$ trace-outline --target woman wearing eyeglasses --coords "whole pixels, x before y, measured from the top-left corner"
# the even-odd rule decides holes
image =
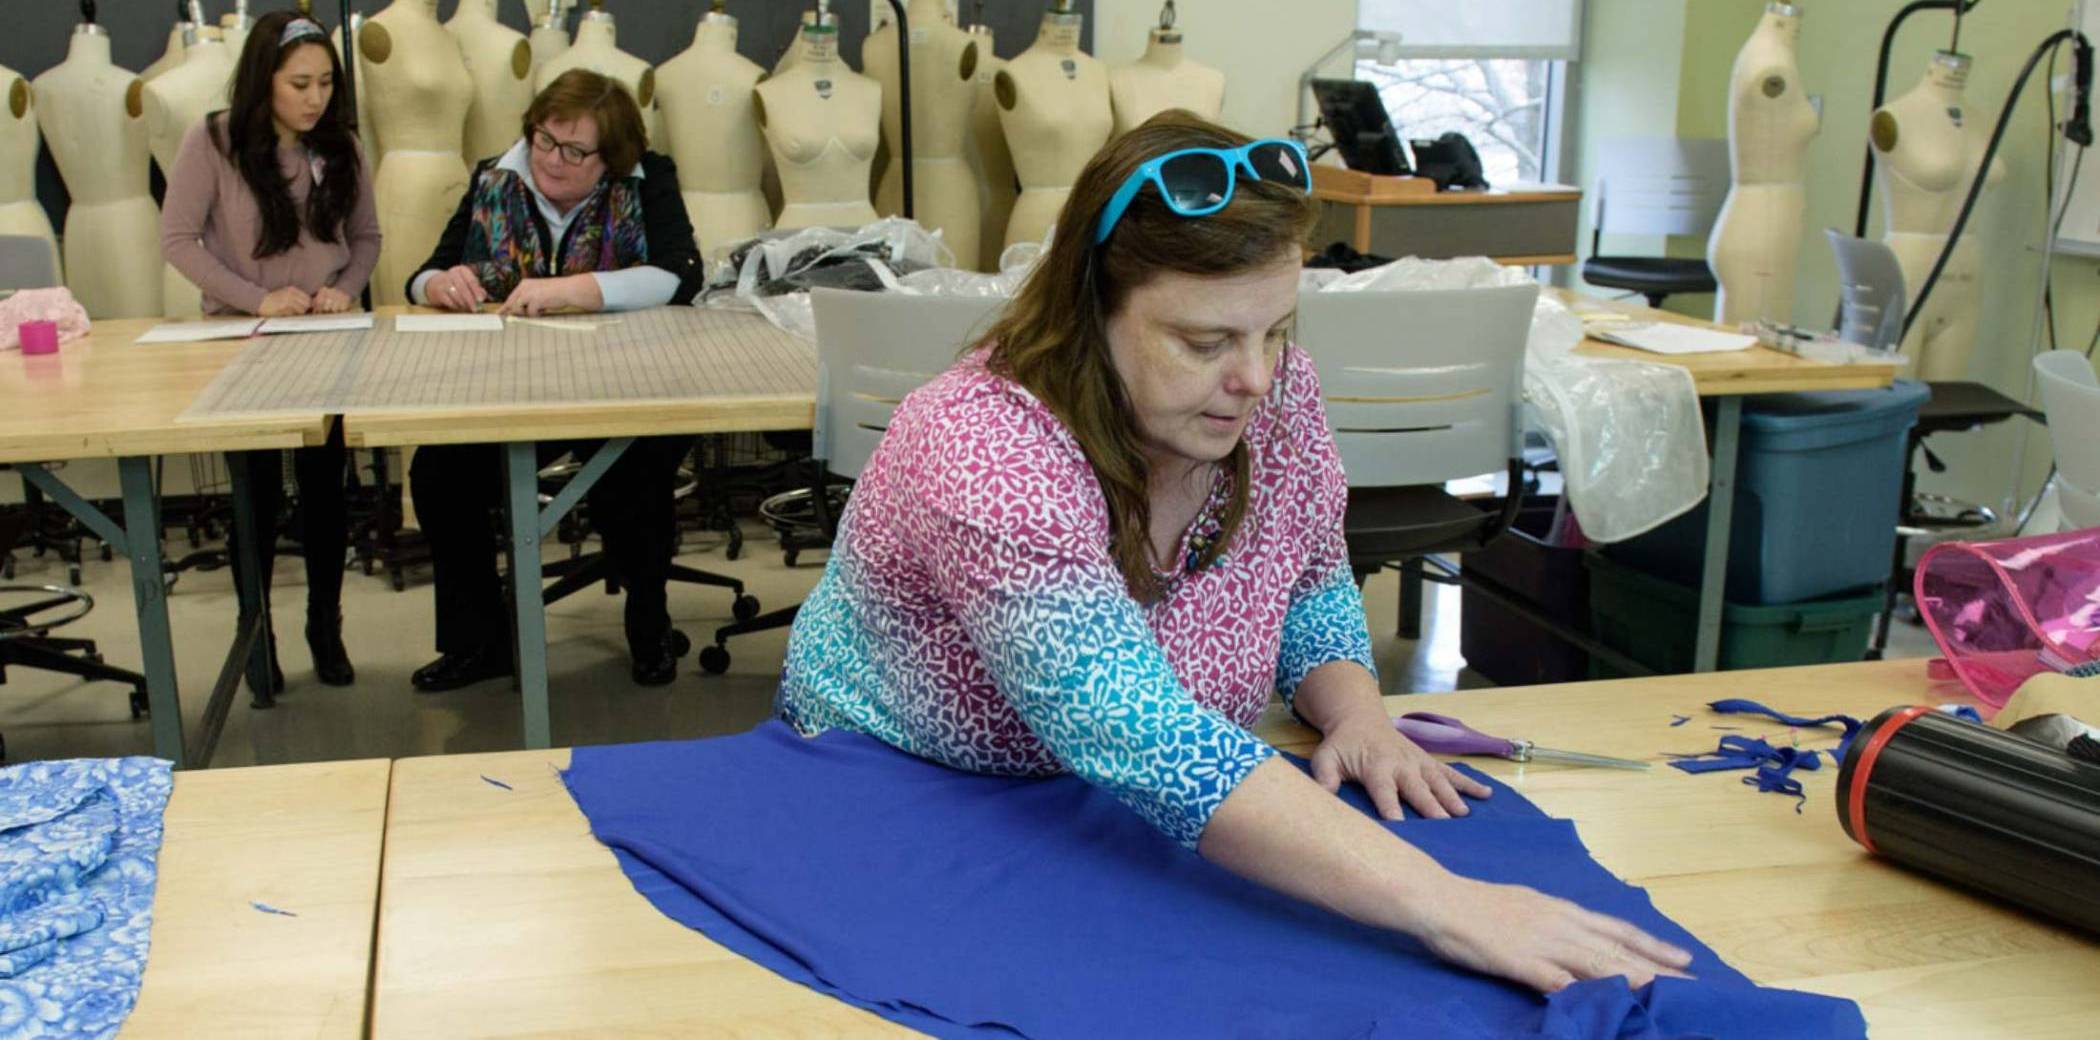
[[[850,498],[826,571],[794,625],[776,708],[803,733],[849,727],[953,768],[1024,776],[1070,771],[1110,791],[1172,839],[1242,876],[1369,924],[1412,934],[1446,959],[1549,991],[1583,978],[1627,974],[1635,986],[1689,964],[1688,956],[1622,923],[1532,891],[1459,878],[1331,794],[1344,780],[1360,782],[1385,817],[1462,815],[1486,789],[1430,758],[1392,728],[1381,703],[1365,616],[1343,542],[1346,488],[1310,358],[1290,343],[1304,239],[1315,218],[1304,152],[1292,141],[1255,141],[1173,110],[1110,142],[1081,173],[1039,265],[983,342],[901,404]],[[1275,691],[1323,735],[1310,780],[1249,731]]]
[[[497,303],[503,313],[539,315],[557,311],[625,310],[691,301],[679,287],[699,258],[672,160],[648,149],[640,109],[623,87],[603,75],[579,68],[560,75],[537,95],[522,119],[521,138],[501,156],[481,162],[434,252],[408,284],[413,302],[462,312]],[[412,682],[422,692],[446,691],[512,672],[512,652],[488,515],[501,499],[500,456],[494,444],[433,446],[418,450],[411,465],[410,490],[433,559],[438,659],[413,673]],[[659,686],[674,679],[680,640],[670,627],[665,592],[675,536],[675,471],[691,443],[688,437],[639,438],[590,491],[590,517],[626,593],[625,629],[636,683]],[[543,464],[569,451],[586,458],[596,444],[547,443],[542,446]]]

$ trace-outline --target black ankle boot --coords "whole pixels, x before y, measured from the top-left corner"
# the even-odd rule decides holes
[[[351,685],[355,679],[355,673],[341,638],[340,617],[324,621],[310,619],[306,631],[306,636],[318,679],[324,684],[338,687]]]

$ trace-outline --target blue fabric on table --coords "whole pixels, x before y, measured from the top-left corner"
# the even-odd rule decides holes
[[[164,810],[172,788],[171,764],[163,760],[135,757],[37,762],[0,769],[0,1040],[46,1036],[105,1037],[116,1033],[135,1004],[147,957]]]
[[[1108,794],[1069,776],[1033,780],[960,773],[844,730],[806,739],[775,721],[746,734],[716,739],[577,749],[565,779],[597,838],[608,845],[638,890],[664,913],[787,978],[935,1036],[1134,1037],[1862,1037],[1859,1009],[1846,1000],[1755,987],[1591,859],[1569,821],[1548,818],[1514,791],[1476,772],[1497,791],[1465,819],[1386,824],[1454,871],[1485,880],[1527,884],[1634,922],[1696,952],[1695,981],[1665,979],[1634,993],[1622,979],[1583,982],[1549,998],[1445,966],[1411,938],[1364,927],[1241,880],[1166,839]],[[1347,788],[1350,804],[1371,813],[1360,789]]]

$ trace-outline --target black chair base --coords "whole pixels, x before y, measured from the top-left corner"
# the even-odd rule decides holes
[[[1425,570],[1421,558],[1435,553],[1479,549],[1509,529],[1521,507],[1524,491],[1524,465],[1521,459],[1511,459],[1508,468],[1508,493],[1490,511],[1452,495],[1437,485],[1350,489],[1344,524],[1351,568],[1359,585],[1387,566],[1398,566],[1401,572],[1401,599],[1397,633],[1402,638],[1419,640]]]
[[[1660,308],[1667,296],[1691,293],[1714,293],[1719,289],[1713,272],[1705,260],[1698,258],[1593,256],[1583,263],[1580,274],[1586,283],[1601,287],[1637,293],[1645,297],[1650,307]]]

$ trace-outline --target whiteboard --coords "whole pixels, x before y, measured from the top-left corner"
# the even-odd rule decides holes
[[[2084,164],[2065,206],[2058,245],[2059,251],[2077,255],[2100,256],[2100,142],[2088,149]],[[2100,0],[2079,0],[2075,7],[2076,23],[2089,39],[2100,45]],[[2057,174],[2059,191],[2070,176],[2080,150],[2067,144],[2063,151]],[[2059,75],[2064,77],[2066,89],[2059,101],[2060,119],[2072,96],[2069,86],[2069,48],[2058,63]]]

